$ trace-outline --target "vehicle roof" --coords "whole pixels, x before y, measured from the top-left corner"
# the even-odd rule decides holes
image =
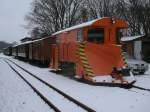
[[[109,18],[108,17],[105,17],[101,18],[95,19],[91,21],[90,21],[77,25],[67,28],[63,30],[61,30],[52,34],[52,36],[59,34],[63,32],[67,32],[72,30],[81,28],[85,27],[90,26],[95,23],[95,22],[105,18]]]
[[[14,47],[22,45],[29,44],[35,42],[37,42],[43,40],[47,38],[50,38],[48,37],[44,38],[42,38],[34,40],[28,41],[21,43],[20,43],[16,45],[12,47]]]

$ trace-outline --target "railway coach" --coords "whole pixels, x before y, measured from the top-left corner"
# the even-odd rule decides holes
[[[25,42],[18,45],[17,46],[17,57],[23,59],[27,59],[28,61],[29,55],[29,46],[30,40],[29,42]]]
[[[29,60],[35,61],[45,65],[48,65],[50,62],[50,58],[51,60],[50,56],[51,48],[51,44],[56,43],[55,40],[55,38],[53,37],[46,37],[44,38],[35,40],[29,43],[28,42],[29,50]]]
[[[3,53],[6,55],[11,56],[12,54],[12,47],[10,46],[6,48],[4,48]]]
[[[126,83],[130,83],[134,82],[134,79],[131,72],[127,68],[126,62],[125,61],[122,55],[122,49],[120,44],[118,35],[120,29],[124,29],[128,28],[128,25],[126,21],[119,19],[114,19],[107,17],[102,18],[98,19],[88,22],[65,29],[61,31],[59,31],[51,35],[56,38],[56,44],[51,45],[52,47],[51,54],[52,54],[50,58],[51,58],[50,68],[56,70],[67,70],[65,69],[71,70],[73,74],[75,74],[77,78],[81,78],[89,81],[96,82],[101,82],[106,84],[109,83],[119,83],[121,84]],[[126,77],[125,76],[125,75],[130,75]]]
[[[17,57],[18,55],[18,49],[17,45],[13,46],[12,47],[12,56]]]
[[[14,56],[21,59],[26,60],[32,61],[33,62],[37,62],[41,64],[47,65],[48,66],[50,62],[50,60],[51,44],[55,44],[56,43],[56,39],[53,37],[47,37],[43,38],[34,40],[21,43],[12,47],[12,56]]]

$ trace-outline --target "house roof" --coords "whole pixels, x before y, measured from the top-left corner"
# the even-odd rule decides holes
[[[144,35],[139,35],[137,36],[126,36],[121,38],[121,41],[124,42],[133,41],[142,37],[144,37]]]

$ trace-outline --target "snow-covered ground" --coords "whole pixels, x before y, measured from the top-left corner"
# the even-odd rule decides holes
[[[149,112],[150,110],[150,92],[136,89],[134,88],[127,90],[129,89],[124,89],[116,87],[111,87],[93,86],[75,81],[67,77],[62,76],[54,73],[50,73],[49,68],[40,68],[18,60],[14,59],[11,57],[9,57],[21,66],[22,66],[39,77],[52,84],[56,87],[60,89],[76,99],[83,103],[87,105],[98,112]],[[1,66],[0,73],[0,98],[3,100],[0,100],[0,109],[2,108],[0,112],[13,112],[9,110],[11,109],[18,109],[18,112],[24,112],[28,111],[29,112],[33,109],[35,109],[34,107],[38,105],[38,108],[41,108],[42,106],[42,111],[38,109],[38,111],[43,112],[45,112],[49,109],[36,95],[14,72],[12,72],[5,62],[0,60],[0,68]],[[150,68],[149,70],[145,75],[139,76],[135,76],[136,80],[138,81],[134,84],[136,85],[150,89]],[[24,104],[29,106],[24,106],[21,104],[18,106],[16,102],[24,101],[29,100],[29,101],[32,105],[32,106],[27,103]],[[19,97],[20,93],[22,95],[23,92],[26,95]],[[7,57],[5,56],[1,54],[0,57]],[[26,88],[27,88],[29,93],[26,93]],[[13,98],[14,103],[10,103]],[[13,93],[14,97],[11,97]],[[37,102],[32,104],[31,102]],[[4,108],[3,107],[7,106],[7,108]],[[5,82],[7,82],[8,80],[9,84]],[[29,97],[27,94],[29,94],[30,93]],[[23,106],[23,107],[24,108],[19,108]],[[50,94],[52,93],[48,93],[46,94]],[[19,85],[14,85],[17,84]],[[16,90],[19,89],[18,91]],[[13,111],[16,112],[15,110]]]
[[[64,98],[65,97],[61,95],[52,89],[49,88],[49,87],[42,83],[38,80],[31,76],[27,73],[15,65],[11,63],[12,66],[26,79],[35,87],[36,87],[36,89],[46,97],[49,101],[53,102],[53,104],[63,112],[85,112],[85,110],[84,110],[72,102],[71,102]]]
[[[0,60],[0,112],[52,112],[54,111],[47,106],[49,105],[44,104],[42,100],[43,99],[40,99],[28,85],[15,73],[9,67],[1,58]]]

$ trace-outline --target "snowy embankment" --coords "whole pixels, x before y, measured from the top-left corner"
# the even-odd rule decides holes
[[[133,88],[129,90],[116,87],[109,87],[93,86],[86,84],[80,83],[71,79],[67,77],[62,76],[54,73],[49,72],[49,68],[40,68],[18,60],[17,60],[10,57],[9,58],[17,63],[21,66],[33,73],[39,77],[52,84],[56,87],[60,89],[81,102],[84,103],[98,112],[144,112],[149,112],[150,110],[150,105],[149,107],[150,101],[150,92],[146,91],[140,90]],[[146,87],[150,89],[150,71],[149,71],[145,74],[147,75],[140,76],[136,76],[137,81],[136,84],[136,85]]]

